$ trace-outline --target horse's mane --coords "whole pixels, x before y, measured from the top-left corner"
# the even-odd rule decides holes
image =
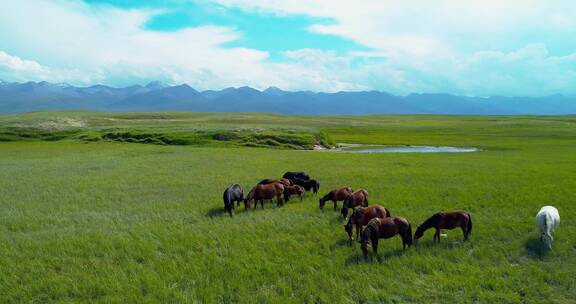
[[[379,220],[378,222],[376,218],[371,220],[370,221],[365,227],[361,237],[361,241],[360,242],[364,244],[369,242],[370,241],[372,234],[376,232],[375,229],[376,229],[375,225],[379,224]]]
[[[332,199],[333,195],[334,197],[333,191],[330,192],[324,196],[322,198],[323,201],[326,201]]]
[[[420,227],[425,228],[431,227],[435,225],[434,224],[440,220],[441,216],[441,214],[440,213],[436,213],[426,220]]]

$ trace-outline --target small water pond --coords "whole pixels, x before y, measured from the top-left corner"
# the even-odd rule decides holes
[[[375,145],[345,144],[340,144],[337,148],[324,151],[342,152],[359,153],[463,153],[474,152],[481,151],[477,148],[471,147],[462,147],[440,146],[379,146]]]

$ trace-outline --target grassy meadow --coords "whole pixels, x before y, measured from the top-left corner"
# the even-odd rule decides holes
[[[252,114],[148,113],[142,114],[43,112],[0,116],[0,301],[5,302],[204,303],[574,303],[576,296],[576,192],[576,117],[406,116],[307,117]],[[369,190],[369,201],[387,206],[393,214],[408,218],[414,229],[436,211],[464,209],[472,214],[474,226],[470,241],[463,244],[461,230],[450,230],[440,244],[432,244],[433,231],[428,231],[418,244],[403,252],[400,237],[379,242],[380,257],[364,260],[357,242],[349,246],[341,217],[329,203],[323,211],[318,208],[318,197],[309,193],[302,203],[296,199],[279,208],[270,203],[260,210],[237,209],[233,219],[223,212],[222,191],[231,183],[240,183],[246,191],[263,178],[279,177],[286,171],[304,170],[320,181],[322,195],[333,188],[346,185]],[[330,145],[341,143],[443,145],[480,147],[482,152],[424,154],[398,153],[373,154],[308,151],[318,140]],[[553,249],[549,253],[540,247],[534,217],[542,205],[555,205],[563,221],[554,235]]]

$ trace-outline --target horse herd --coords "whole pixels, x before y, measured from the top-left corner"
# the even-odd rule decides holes
[[[378,254],[378,245],[379,239],[388,239],[397,235],[401,237],[404,249],[423,236],[424,232],[431,228],[435,229],[434,242],[440,242],[442,228],[447,230],[459,228],[463,231],[464,241],[467,241],[472,230],[472,217],[467,211],[444,211],[435,213],[420,225],[416,230],[413,236],[410,222],[405,218],[398,216],[392,216],[388,209],[380,205],[368,205],[368,190],[358,188],[355,192],[351,187],[342,187],[332,190],[319,199],[319,208],[323,209],[327,201],[332,201],[334,210],[338,210],[338,202],[342,200],[341,214],[346,221],[344,228],[351,243],[354,239],[354,228],[356,228],[356,238],[360,240],[362,253],[367,258],[370,243],[374,254]],[[253,201],[255,210],[260,202],[262,209],[265,201],[276,199],[278,207],[290,200],[291,196],[296,195],[302,200],[306,192],[312,190],[314,194],[317,194],[321,184],[304,172],[287,172],[279,179],[264,179],[251,189],[249,193],[244,198],[242,186],[236,184],[232,185],[225,190],[223,196],[225,210],[232,217],[235,201],[238,207],[243,201],[245,209],[250,209]],[[551,249],[552,233],[556,228],[560,220],[557,209],[550,206],[544,206],[537,215],[536,220],[541,233],[541,239],[547,247]],[[352,214],[348,217],[349,209],[352,209]]]

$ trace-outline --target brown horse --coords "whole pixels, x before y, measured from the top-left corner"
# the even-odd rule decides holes
[[[344,224],[345,230],[348,234],[349,239],[351,242],[354,238],[353,235],[353,231],[354,225],[356,228],[356,237],[359,238],[362,230],[362,227],[368,224],[369,221],[374,218],[379,218],[390,217],[391,215],[388,209],[382,206],[378,205],[373,205],[368,207],[363,208],[361,207],[355,210],[349,218],[347,224]]]
[[[441,229],[453,229],[459,227],[462,229],[464,236],[464,241],[467,240],[472,230],[472,222],[471,217],[469,213],[464,211],[454,211],[452,212],[439,212],[433,215],[429,218],[421,225],[417,228],[413,238],[417,241],[420,237],[421,238],[425,231],[431,228],[435,228],[434,241],[440,242],[440,233]]]
[[[322,210],[325,205],[325,201],[331,200],[334,204],[334,209],[337,209],[337,201],[342,201],[346,199],[353,191],[352,188],[348,187],[344,187],[336,189],[335,189],[331,191],[323,197],[319,199],[319,206]]]
[[[289,194],[286,190],[285,186],[280,183],[272,183],[268,184],[259,184],[254,187],[248,194],[244,201],[245,208],[250,208],[250,203],[255,200],[255,210],[257,207],[259,201],[263,209],[264,200],[271,200],[276,197],[277,201],[277,205],[280,206],[289,199]]]
[[[362,205],[360,206],[367,207],[368,205],[368,193],[369,192],[364,189],[358,189],[350,195],[344,200],[343,206],[341,210],[341,213],[345,219],[348,213],[348,209],[350,208],[354,209],[356,207]]]
[[[399,234],[402,239],[403,249],[406,249],[406,245],[411,246],[412,242],[412,232],[410,223],[404,218],[394,216],[396,217],[376,218],[372,219],[365,228],[362,234],[361,241],[361,247],[364,257],[367,258],[368,254],[368,243],[370,242],[375,255],[378,255],[378,243],[379,239],[387,239]]]
[[[305,191],[304,187],[298,185],[294,185],[292,186],[287,186],[285,187],[289,194],[292,195],[298,195],[301,201],[303,200],[303,196],[305,192]]]
[[[276,183],[280,183],[286,186],[288,186],[293,185],[292,181],[288,179],[284,178],[279,178],[281,179],[274,179],[276,180],[270,179],[265,179],[259,182],[259,184],[265,184]]]

